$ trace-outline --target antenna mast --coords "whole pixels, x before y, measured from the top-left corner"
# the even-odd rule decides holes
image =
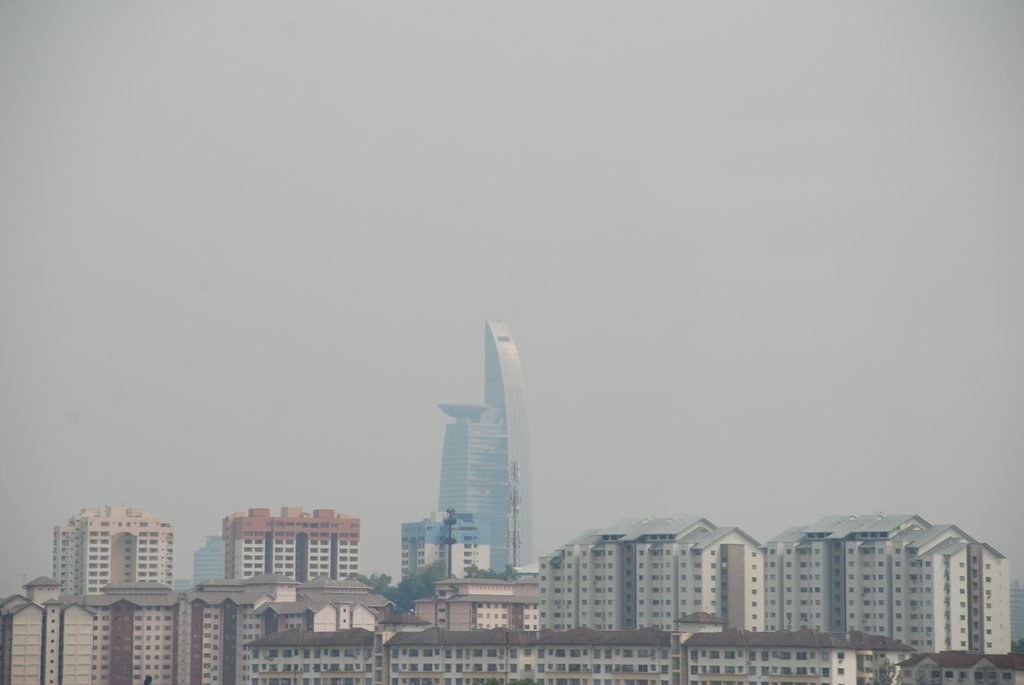
[[[520,480],[519,465],[518,461],[512,461],[510,468],[509,525],[507,532],[507,545],[510,554],[509,558],[512,566],[517,568],[520,564],[519,556],[521,547],[520,526],[520,494],[519,490]]]

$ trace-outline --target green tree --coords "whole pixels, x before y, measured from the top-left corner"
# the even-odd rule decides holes
[[[370,586],[373,592],[377,594],[385,595],[389,589],[393,589],[392,582],[392,576],[384,573],[372,573],[369,577],[361,574],[356,574],[355,579]]]
[[[413,602],[417,599],[433,596],[435,592],[434,585],[437,581],[445,579],[447,574],[445,565],[441,562],[436,562],[415,573],[408,575],[400,581],[393,595],[384,594],[394,602],[398,611],[410,611],[413,607]]]
[[[518,578],[518,574],[512,565],[507,565],[504,571],[500,572],[488,569],[480,569],[474,565],[466,568],[466,577],[470,578],[491,579],[514,580]]]
[[[901,685],[901,675],[899,669],[891,662],[887,658],[883,660],[876,670],[875,677],[873,681],[874,685]]]

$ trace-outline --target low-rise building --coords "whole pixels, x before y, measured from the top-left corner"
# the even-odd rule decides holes
[[[961,652],[933,653],[917,654],[898,664],[903,685],[1024,685],[1024,654],[976,654]]]
[[[841,636],[810,630],[766,632],[756,632],[731,629],[721,632],[705,632],[692,635],[682,644],[686,685],[721,685],[725,683],[744,685],[761,685],[765,683],[818,683],[822,685],[860,685],[873,682],[876,672],[886,661],[893,667],[913,650],[909,647],[884,637],[855,632]]]
[[[374,685],[374,632],[359,628],[339,631],[315,632],[298,629],[290,629],[252,641],[246,647],[250,657],[252,675],[242,685]]]
[[[254,668],[252,680],[244,685],[483,685],[491,681],[504,685],[516,680],[531,679],[542,685],[747,685],[814,683],[825,685],[866,685],[886,668],[892,673],[912,649],[888,638],[860,633],[839,636],[810,631],[770,633],[736,630],[714,633],[716,624],[693,616],[688,623],[710,632],[672,633],[653,628],[620,631],[604,631],[585,628],[537,633],[504,629],[451,631],[435,627],[416,632],[369,632],[354,630],[315,634],[295,629],[257,640],[247,645]]]
[[[438,627],[456,631],[480,629],[505,628],[512,630],[539,630],[539,587],[536,579],[529,579],[510,581],[495,579],[451,579],[435,582],[435,596],[414,601],[414,611],[418,617]]]

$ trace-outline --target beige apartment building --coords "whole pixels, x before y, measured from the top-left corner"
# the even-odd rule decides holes
[[[861,685],[872,682],[886,661],[893,665],[907,656],[911,648],[887,638],[859,633],[840,637],[813,631],[769,633],[732,629],[722,632],[721,625],[697,619],[709,629],[695,634],[666,632],[652,627],[618,632],[585,628],[537,633],[500,629],[465,631],[450,631],[436,627],[417,632],[371,634],[361,631],[314,634],[296,630],[262,638],[247,645],[253,666],[253,685],[482,685],[493,681],[503,685],[518,679],[533,679],[541,685],[748,685],[814,683],[822,685]]]
[[[537,579],[526,579],[511,581],[496,579],[449,579],[435,582],[435,597],[416,600],[414,606],[415,615],[432,625],[454,631],[499,628],[533,631],[539,630],[539,585]]]
[[[678,616],[702,611],[722,617],[730,627],[761,630],[764,618],[762,581],[763,557],[759,543],[737,527],[721,528],[702,518],[686,517],[627,519],[607,528],[588,531],[540,560],[540,625],[544,629],[565,630],[582,626],[606,630],[624,630],[647,627],[673,630]]]
[[[791,528],[765,543],[766,629],[771,630],[807,628],[832,632],[863,631],[888,636],[921,651],[1008,652],[1010,644],[1009,587],[1009,561],[991,546],[977,541],[954,525],[931,525],[918,515],[871,515],[859,516],[829,516],[809,526]]]
[[[66,594],[98,594],[105,585],[129,582],[156,582],[171,585],[173,578],[174,528],[154,515],[137,508],[107,506],[103,508],[86,508],[70,519],[67,524],[54,528],[53,561],[54,578],[60,583],[61,591]]]
[[[503,683],[522,678],[533,678],[542,685],[671,685],[671,635],[655,629],[627,631],[597,631],[584,628],[540,635],[529,632],[500,629],[463,631],[450,631],[436,627],[416,632],[372,634],[362,630],[316,635],[296,630],[259,639],[247,645],[255,673],[250,685],[479,685],[492,680]]]
[[[285,576],[263,575],[245,580],[211,580],[186,593],[176,593],[163,584],[145,582],[110,584],[99,595],[60,595],[58,582],[43,577],[25,586],[26,593],[0,600],[0,683],[6,685],[141,685],[147,675],[157,683],[172,685],[226,685],[251,681],[250,665],[243,645],[264,635],[294,627],[314,632],[332,632],[360,627],[371,631],[392,620],[391,603],[362,583],[318,578],[302,585]]]
[[[686,685],[761,685],[765,683],[815,683],[819,685],[861,685],[874,682],[879,669],[887,662],[893,667],[913,651],[910,647],[888,638],[857,632],[839,635],[810,630],[771,632],[756,632],[731,629],[721,632],[705,632],[690,636],[682,645]]]
[[[91,685],[93,678],[93,631],[94,613],[77,603],[58,603],[59,583],[53,579],[40,577],[25,585],[26,594],[13,596],[0,601],[0,683],[7,685],[40,685],[44,683],[61,683],[65,685]]]

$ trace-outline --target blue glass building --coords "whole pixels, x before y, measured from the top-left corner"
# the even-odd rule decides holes
[[[500,322],[487,320],[485,324],[485,383],[483,404],[444,404],[439,407],[455,421],[446,425],[442,463],[439,509],[455,508],[456,512],[473,514],[475,520],[490,531],[492,569],[503,570],[507,564],[522,566],[533,562],[532,491],[522,374],[518,352],[506,326]]]

